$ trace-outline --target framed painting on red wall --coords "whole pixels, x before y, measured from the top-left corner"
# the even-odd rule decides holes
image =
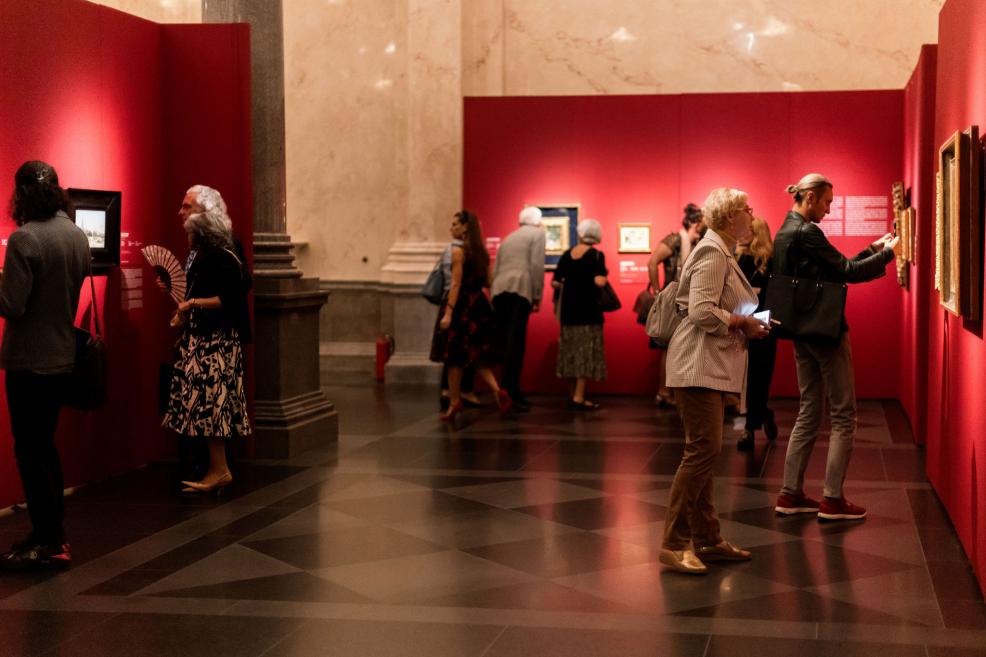
[[[545,231],[545,269],[554,270],[562,254],[578,242],[577,229],[580,208],[580,204],[555,204],[551,205],[533,204],[542,211],[542,227]]]
[[[965,131],[957,131],[939,148],[939,168],[936,178],[936,257],[935,281],[941,305],[954,314],[977,322],[981,318],[982,272],[980,267],[981,231],[979,222],[980,202],[980,164],[982,155],[977,126],[972,126]]]

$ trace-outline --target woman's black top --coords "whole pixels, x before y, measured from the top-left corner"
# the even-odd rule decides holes
[[[580,258],[572,259],[570,249],[561,256],[554,274],[553,280],[563,282],[561,298],[561,310],[560,323],[567,326],[582,325],[603,325],[603,313],[599,308],[597,300],[597,287],[594,281],[595,276],[607,276],[608,272],[606,267],[604,254],[591,247]]]
[[[741,254],[738,258],[738,265],[750,284],[752,288],[759,288],[758,297],[759,301],[757,310],[762,311],[764,307],[769,276],[772,269],[772,258],[768,258],[765,267],[763,271],[758,270],[756,264],[754,256],[750,254]]]
[[[252,336],[247,295],[253,282],[246,264],[242,247],[237,240],[232,250],[213,247],[199,247],[187,272],[186,299],[219,297],[222,308],[193,308],[188,324],[189,330],[195,335],[207,335],[217,330],[224,331],[235,329],[238,333],[241,344],[252,342]]]

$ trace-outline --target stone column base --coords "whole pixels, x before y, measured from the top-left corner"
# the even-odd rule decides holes
[[[287,458],[313,448],[334,442],[338,439],[338,414],[333,404],[327,400],[321,391],[315,391],[290,399],[271,401],[256,401],[255,406],[255,435],[257,456],[261,458]]]

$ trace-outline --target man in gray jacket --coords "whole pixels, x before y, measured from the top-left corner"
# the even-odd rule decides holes
[[[519,215],[520,227],[505,238],[497,251],[491,289],[493,305],[504,342],[502,385],[508,392],[518,410],[525,410],[530,405],[520,390],[520,380],[523,364],[528,320],[531,312],[537,312],[540,306],[544,282],[544,264],[545,234],[541,226],[542,213],[539,208],[529,206],[522,209]]]

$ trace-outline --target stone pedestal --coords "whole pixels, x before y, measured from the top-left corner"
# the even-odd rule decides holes
[[[438,242],[397,242],[390,248],[387,262],[382,269],[383,286],[386,291],[385,301],[393,305],[393,318],[395,350],[385,369],[385,380],[386,384],[417,383],[438,385],[440,379],[441,365],[430,361],[429,354],[438,308],[424,299],[419,291],[447,244]]]
[[[258,264],[255,285],[256,362],[255,439],[257,456],[264,458],[288,458],[309,449],[336,441],[338,437],[338,413],[320,390],[319,345],[319,311],[328,298],[328,292],[320,288],[318,278],[301,278],[301,271],[290,277],[262,270]],[[255,257],[258,263],[266,256],[272,256],[269,243],[255,243]]]

